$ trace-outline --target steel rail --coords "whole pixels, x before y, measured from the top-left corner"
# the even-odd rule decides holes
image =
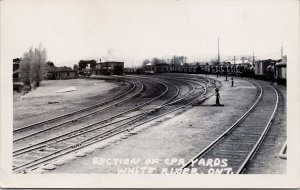
[[[199,153],[191,159],[179,169],[182,170],[185,168],[189,167],[192,163],[192,161],[193,161],[199,157],[201,157],[203,155],[216,144],[224,137],[232,131],[236,126],[243,121],[246,117],[256,106],[261,99],[263,91],[262,87],[260,86],[259,85],[260,92],[259,96],[255,102],[240,118],[233,124],[223,133],[211,143]]]
[[[250,162],[253,157],[255,153],[256,152],[263,141],[270,127],[273,120],[274,120],[275,114],[277,111],[279,98],[277,90],[273,87],[274,86],[268,85],[275,91],[276,95],[276,102],[275,107],[269,120],[263,132],[258,140],[249,154],[240,167],[237,171],[236,174],[238,174],[242,173],[244,169],[245,169],[247,164]]]
[[[179,81],[183,83],[185,83],[189,85],[192,89],[189,93],[178,99],[172,102],[167,104],[167,105],[171,105],[180,101],[181,101],[187,97],[189,97],[193,92],[194,94],[195,88],[193,85],[190,84],[193,83],[202,87],[203,88],[205,88],[198,83],[189,79],[184,78],[176,77],[175,78],[170,76],[164,77],[166,76],[161,76],[158,78],[163,79],[180,79]],[[202,80],[201,83],[205,83],[207,87],[208,83],[203,82]],[[193,81],[190,83],[185,81]],[[151,78],[150,76],[149,78]],[[199,80],[198,82],[200,82]]]
[[[190,82],[185,82],[190,80],[183,80],[185,79],[175,77],[176,80],[177,79],[179,79],[180,82],[188,84],[192,89],[191,91],[182,97],[174,101],[167,104],[167,105],[171,105],[181,101],[187,98],[188,97],[190,97],[195,91],[196,90],[194,85],[190,84],[193,83],[197,85],[202,87],[200,88],[205,88],[205,87],[200,85],[199,83],[195,82],[194,81],[189,83]],[[202,93],[200,92],[197,93],[193,95],[195,95],[199,93]],[[206,84],[207,87],[207,84],[208,83],[202,82]],[[169,80],[170,77],[168,77]],[[172,79],[174,79],[175,78],[171,78]]]
[[[81,149],[92,144],[93,144],[97,143],[94,141],[86,145],[78,147],[79,148],[73,149],[65,153],[63,153],[63,155],[76,151],[76,150]],[[62,155],[57,155],[54,157],[48,158],[47,160],[43,160],[38,163],[31,162],[33,163],[30,164],[34,164],[33,166],[39,165],[44,162],[51,160],[58,157],[61,157]],[[175,111],[184,107],[186,107],[186,105],[184,105],[179,108],[175,109],[170,112],[168,112],[162,115],[156,117],[149,120],[146,121],[149,122],[153,120],[158,118]],[[128,131],[128,129],[124,129],[124,130],[117,132],[117,134],[115,133],[110,135],[109,137],[112,136],[116,135],[125,131]],[[133,127],[135,127],[141,125],[147,122],[143,122],[142,124],[139,124]],[[18,170],[21,166],[17,167],[19,168],[15,168],[12,170]],[[99,141],[105,140],[103,139],[99,139],[101,140],[97,140],[97,142]],[[205,91],[203,94],[203,95],[206,94],[206,88]],[[191,104],[196,101],[195,99],[193,102],[189,103],[190,104]],[[122,127],[124,125],[120,125],[122,126],[116,127],[118,128]],[[97,138],[99,138],[99,134],[98,136]],[[96,138],[97,137],[94,137],[92,138]],[[115,129],[112,130],[116,130],[116,128]],[[61,151],[57,152],[58,153]],[[22,167],[23,168],[24,164]],[[206,98],[208,98],[207,96]],[[132,122],[131,120],[130,122]],[[102,133],[101,135],[103,135]],[[39,160],[41,160],[40,158]],[[26,165],[28,165],[27,163]],[[30,167],[32,167],[31,165]]]
[[[76,148],[76,145],[84,143],[93,139],[98,138],[106,133],[110,133],[112,131],[117,129],[118,128],[122,127],[127,124],[133,122],[131,121],[130,121],[125,124],[122,124],[122,125],[111,130],[107,131],[102,134],[94,136],[93,137],[80,142],[70,146],[64,148],[55,152],[45,156],[32,161],[28,162],[24,164],[13,168],[13,171],[15,171],[25,167],[29,165],[35,164],[39,164],[43,160],[54,155],[59,153],[65,150],[72,149],[74,148],[74,145]],[[68,139],[69,139],[75,136],[78,136],[84,134],[93,130],[97,130],[98,128],[97,129],[93,129],[89,131],[86,131],[82,133],[75,135],[72,136],[72,137],[68,137],[66,139],[62,139],[58,141],[55,141],[55,143]],[[40,147],[28,150],[27,146],[25,151],[23,148],[23,152],[20,153],[20,149],[18,154],[14,154],[16,155],[14,156],[29,152],[33,150],[39,149],[43,147]],[[154,99],[156,99],[162,96],[169,90],[168,86],[156,80],[156,82],[160,83],[164,85],[165,85],[166,89],[163,93],[156,97]],[[174,96],[173,96],[166,102],[168,102],[174,98]],[[177,88],[176,94],[178,94],[179,88]],[[166,82],[167,83],[171,85],[173,85],[173,84]],[[48,146],[46,145],[42,146],[44,147]],[[153,101],[153,99],[152,100],[149,101]],[[104,126],[100,127],[103,128],[103,127]],[[66,136],[65,133],[64,136]],[[130,118],[132,118],[131,116]],[[111,125],[110,123],[109,125]],[[53,140],[52,138],[51,140]],[[73,151],[75,150],[71,150]]]
[[[52,118],[35,123],[29,125],[16,129],[13,130],[13,133],[24,130],[30,128],[53,121],[70,116],[74,115],[78,113],[92,109],[104,105],[122,97],[131,92],[135,89],[136,85],[132,82],[130,81],[126,81],[133,85],[133,87],[128,91],[118,96],[108,100],[95,105],[91,106],[78,110],[75,111],[70,113],[65,114]]]
[[[150,100],[141,104],[130,109],[117,114],[110,117],[106,119],[99,121],[93,123],[71,132],[67,133],[64,134],[47,140],[37,143],[27,147],[19,149],[13,152],[13,154],[16,154],[25,150],[26,149],[32,148],[32,147],[47,143],[48,142],[53,141],[53,140],[61,138],[61,137],[85,130],[90,127],[94,126],[98,124],[100,124],[117,117],[135,110],[145,105],[146,105],[159,98],[166,94],[169,89],[168,86],[160,82],[157,83],[163,84],[163,85],[166,88],[164,92]],[[120,119],[119,123],[121,121]],[[48,144],[44,145],[45,146]]]
[[[89,116],[106,110],[119,104],[129,100],[130,99],[136,96],[142,92],[144,88],[143,84],[139,81],[137,82],[141,85],[141,89],[134,94],[127,98],[123,100],[113,103],[113,104],[103,108],[84,115],[58,124],[47,128],[42,130],[37,131],[21,137],[13,140],[13,142],[15,142],[31,137],[44,132],[51,130],[56,128],[81,119]],[[82,112],[87,110],[81,110]]]

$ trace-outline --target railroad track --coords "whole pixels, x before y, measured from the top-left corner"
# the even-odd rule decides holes
[[[247,167],[247,165],[252,158],[259,147],[268,131],[268,130],[276,112],[278,104],[278,94],[276,89],[264,82],[258,81],[256,85],[260,90],[258,98],[248,111],[221,135],[198,154],[184,165],[178,173],[185,171],[197,171],[197,173],[205,174],[209,173],[210,174],[231,174],[233,173],[238,174],[242,173]]]
[[[147,100],[138,105],[136,105],[132,108],[124,110],[126,111],[121,111],[114,115],[110,116],[109,117],[93,123],[89,124],[90,125],[79,126],[79,129],[77,130],[74,129],[78,129],[74,127],[76,126],[71,126],[71,132],[65,134],[70,134],[70,133],[79,131],[83,130],[87,130],[89,128],[98,124],[106,123],[118,117],[120,117],[125,114],[132,112],[146,105],[163,96],[167,93],[168,89],[168,87],[164,84],[160,82],[159,84],[164,85],[164,91],[160,94],[149,100]],[[16,140],[13,142],[15,143],[14,145],[17,143],[21,144],[19,143],[26,144],[22,142],[24,141],[18,142],[25,139],[27,140],[34,136],[39,135],[41,135],[48,132],[50,130],[52,130],[62,126],[62,124],[55,125],[50,127],[48,127],[45,129],[41,129],[32,133],[24,135],[25,136],[20,137]],[[76,118],[72,118],[63,123],[64,124],[70,123],[71,125],[74,120],[82,119],[82,116],[80,116]],[[114,106],[119,104],[125,101],[120,101],[118,102],[113,104]],[[13,153],[19,152],[20,149],[24,149],[22,148],[20,148],[16,150]],[[139,94],[142,89],[143,91],[144,85],[140,91],[139,89]],[[59,135],[55,134],[55,136],[59,137]],[[17,146],[14,146],[15,149],[16,149]],[[99,112],[97,111],[99,110],[95,111],[93,112]]]
[[[133,82],[133,81],[126,80],[122,79],[125,81],[131,84],[131,88],[123,93],[115,97],[109,99],[105,101],[95,104],[95,105],[84,108],[65,114],[55,117],[45,120],[35,123],[25,126],[18,128],[13,130],[13,133],[15,133],[26,130],[46,124],[68,117],[88,111],[110,103],[123,97],[127,95],[133,91],[137,87],[137,83],[141,86],[140,90],[137,91],[134,95],[130,96],[124,100],[120,101],[122,102],[127,100],[135,96],[140,93],[143,89],[143,84],[142,84],[138,81]],[[97,112],[98,111],[87,114],[87,115],[81,117],[83,118],[93,114]],[[65,122],[60,124],[61,125],[67,124],[69,122]],[[110,107],[111,107],[118,103],[116,103],[109,106]],[[101,111],[105,111],[103,110],[99,110],[99,112]]]
[[[190,91],[186,94],[171,103],[167,104],[170,106],[171,105],[176,105],[179,103],[184,104],[190,101],[194,98],[198,96],[196,95],[201,95],[202,92],[205,88],[210,86],[207,82],[203,81],[195,81],[184,78],[176,77],[167,77],[163,76],[165,77],[158,77],[161,79],[165,79],[176,82],[176,83],[180,82],[185,84],[190,87]]]
[[[136,120],[136,117],[144,115],[145,113],[134,115],[129,117],[105,124],[104,122],[107,122],[107,118],[105,121],[101,121],[85,126],[78,130],[73,131],[41,142],[36,143],[32,145],[21,148],[13,152],[14,158],[19,158],[17,157],[23,156],[20,163],[24,163],[24,156],[28,160],[32,160],[24,164],[20,164],[19,166],[15,166],[13,170],[19,169],[23,166],[29,166],[35,163],[39,160],[40,161],[44,159],[44,158],[48,158],[61,152],[63,150],[56,151],[58,148],[53,146],[59,142],[65,142],[69,140],[72,141],[70,146],[66,146],[62,149],[65,150],[74,149],[74,147],[81,146],[81,147],[89,141],[99,137],[100,136],[96,133],[100,133],[102,136],[112,132],[117,127],[108,128],[108,126],[112,126],[121,123],[121,127],[122,126]],[[137,106],[126,111],[113,116],[109,119],[115,118],[127,113],[131,112],[139,108],[152,102],[153,101],[162,97],[168,92],[169,88],[167,85],[161,82],[157,82],[164,85],[165,89],[162,93],[144,103]],[[41,150],[44,152],[45,149],[50,147],[49,146],[56,150],[55,151],[49,154],[45,156],[41,156],[41,158],[35,159],[30,157],[30,155],[26,157],[27,156],[23,154],[32,154],[32,152],[35,152]],[[82,141],[80,138],[82,135],[86,135],[89,134],[89,140]],[[168,102],[174,98],[178,93],[178,88],[175,94],[165,101]],[[100,123],[104,123],[104,125],[99,126]],[[103,129],[106,129],[104,133]],[[20,160],[21,159],[15,159]]]
[[[69,128],[71,125],[72,129],[70,130],[76,129],[75,125],[74,127],[74,122],[77,122],[86,118],[93,115],[98,114],[102,112],[115,107],[115,106],[119,106],[120,109],[119,105],[128,101],[134,97],[136,97],[144,91],[145,87],[140,81],[134,79],[130,79],[130,80],[135,81],[140,85],[140,88],[136,90],[136,92],[125,98],[115,102],[105,107],[97,108],[96,110],[84,109],[77,111],[77,114],[65,114],[62,121],[58,122],[54,122],[60,119],[62,119],[61,117],[48,120],[53,122],[51,126],[50,124],[45,125],[44,122],[41,122],[42,125],[37,129],[36,129],[29,131],[29,130],[18,134],[14,133],[14,139],[13,141],[15,144],[19,142],[24,143],[22,140],[27,140],[32,137],[43,134],[50,131],[55,129],[64,127],[64,131],[67,124],[69,124]],[[133,109],[130,109],[119,113],[102,120],[99,122],[108,122],[108,121],[117,117],[121,116],[121,114],[125,114],[135,110],[161,97],[162,96],[158,96],[157,98],[150,99],[148,102],[146,99],[146,103],[143,102],[139,105],[135,105]],[[167,89],[168,87],[160,82],[156,82],[161,85],[165,88]],[[36,127],[36,123],[31,126]]]
[[[13,172],[26,172],[30,169],[33,169],[43,164],[44,165],[52,160],[74,152],[83,148],[89,146],[98,142],[116,135],[127,131],[138,126],[136,125],[131,125],[147,115],[151,114],[153,112],[158,110],[155,108],[146,112],[128,117],[112,122],[99,126],[95,124],[88,126],[81,130],[74,131],[70,133],[61,135],[61,136],[54,138],[32,145],[23,148],[18,150],[14,151],[14,163]],[[176,93],[164,100],[162,104],[157,107],[161,108],[168,105],[178,94],[178,87]],[[146,122],[152,121],[154,119],[162,116],[169,113],[168,111],[160,116],[156,116],[152,118],[145,121]],[[152,100],[157,99],[165,95],[168,90],[168,87],[165,92],[160,95]],[[174,84],[165,81],[165,83],[174,87]],[[172,110],[175,111],[182,108],[182,107]],[[144,122],[137,124],[140,125],[144,123]],[[204,94],[207,92],[205,90]]]

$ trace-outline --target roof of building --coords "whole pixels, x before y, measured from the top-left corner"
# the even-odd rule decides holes
[[[285,62],[278,62],[280,63],[276,63],[275,66],[278,67],[284,67],[288,64]]]
[[[50,72],[77,72],[77,71],[72,69],[68,67],[51,67],[49,71]]]
[[[19,73],[21,71],[18,69],[14,71],[13,70],[13,74]]]
[[[104,61],[106,62],[102,62],[99,64],[112,63],[123,63],[125,62],[117,61]]]
[[[15,58],[14,60],[13,58],[13,63],[16,64],[16,63],[20,63],[21,59],[19,58]]]

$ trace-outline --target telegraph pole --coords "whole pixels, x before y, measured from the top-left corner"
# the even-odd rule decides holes
[[[219,43],[219,37],[218,39],[218,64],[220,64],[220,56]]]
[[[219,37],[218,40],[218,66],[216,67],[220,67],[220,56],[219,43]],[[219,70],[217,72],[217,77],[218,79]]]
[[[281,60],[283,57],[283,43],[282,41],[281,52]]]
[[[252,62],[254,67],[255,62],[254,51],[253,49],[253,61]]]

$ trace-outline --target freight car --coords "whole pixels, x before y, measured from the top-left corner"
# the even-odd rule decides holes
[[[223,62],[225,63],[211,65],[207,63],[198,65],[192,64],[176,65],[162,64],[154,65],[150,64],[150,63],[143,68],[145,74],[150,74],[171,72],[180,73],[190,73],[209,74],[228,75],[232,75],[242,77],[249,77],[259,79],[267,80],[275,82],[276,81],[280,83],[286,83],[286,57],[283,56],[283,59],[277,60],[268,59],[264,60],[259,60],[254,63],[254,65],[247,63],[232,64],[229,62]]]

